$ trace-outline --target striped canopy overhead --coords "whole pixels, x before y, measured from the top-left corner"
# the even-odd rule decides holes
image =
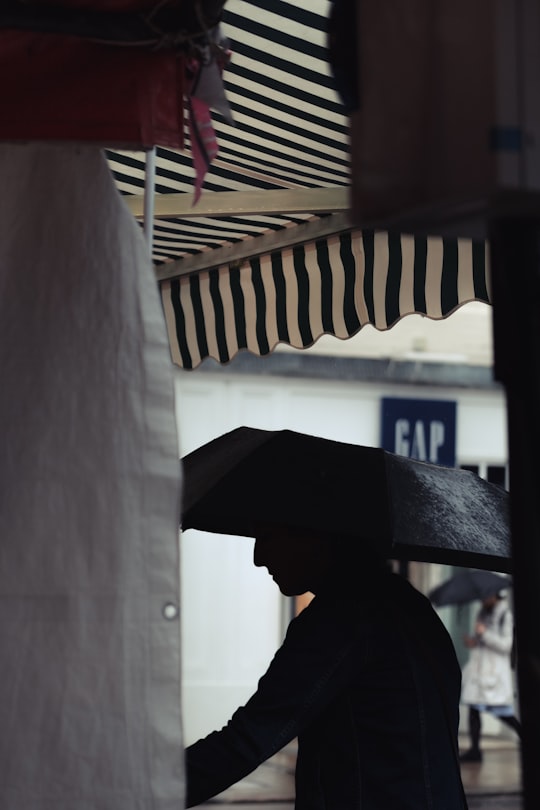
[[[184,368],[195,368],[207,355],[226,363],[242,348],[264,356],[281,340],[299,348],[309,346],[324,332],[347,338],[368,322],[385,330],[407,313],[420,312],[434,318],[446,317],[458,306],[470,300],[489,301],[485,245],[459,240],[424,239],[353,231],[347,215],[349,182],[348,123],[334,85],[325,42],[331,3],[324,0],[226,0],[222,29],[230,41],[232,59],[223,76],[226,94],[234,119],[234,126],[216,111],[212,116],[220,151],[208,170],[200,202],[193,207],[193,171],[188,132],[185,152],[157,148],[152,254],[161,288],[173,360]],[[146,159],[144,153],[108,152],[108,158],[118,186],[134,214],[142,219]]]
[[[448,240],[363,231],[352,231],[247,260],[236,266],[227,265],[162,283],[162,293],[173,360],[183,368],[192,369],[208,356],[224,364],[244,348],[257,355],[267,355],[280,341],[300,349],[310,346],[323,334],[332,334],[342,339],[353,336],[368,322],[381,330],[388,329],[406,314],[422,313],[432,318],[444,318],[466,301],[490,301],[485,243],[466,240]]]

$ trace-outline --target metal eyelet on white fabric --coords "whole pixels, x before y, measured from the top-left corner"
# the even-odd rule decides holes
[[[164,618],[168,620],[173,620],[177,618],[179,614],[179,610],[177,605],[171,602],[168,602],[163,605],[162,611]]]

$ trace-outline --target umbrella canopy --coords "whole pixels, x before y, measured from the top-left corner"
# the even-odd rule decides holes
[[[429,593],[430,600],[438,607],[463,604],[477,600],[482,600],[496,594],[500,591],[512,586],[512,581],[508,578],[489,571],[477,570],[475,571],[462,571],[440,584]]]
[[[507,493],[470,472],[428,464],[395,455],[381,449],[342,443],[291,431],[268,431],[246,427],[241,427],[202,446],[183,459],[185,485],[182,514],[182,529],[194,528],[220,533],[254,537],[259,523],[270,523],[349,535],[370,544],[387,557],[436,562],[502,571],[510,571],[510,540]]]

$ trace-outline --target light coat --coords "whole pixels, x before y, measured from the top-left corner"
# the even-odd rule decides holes
[[[463,670],[462,703],[469,705],[504,706],[512,706],[514,701],[514,690],[510,656],[513,640],[513,616],[506,599],[501,599],[490,612],[483,608],[478,614],[477,621],[486,625],[486,630],[479,640],[478,645],[471,650],[470,657]]]

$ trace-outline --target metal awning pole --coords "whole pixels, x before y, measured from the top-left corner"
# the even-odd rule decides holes
[[[156,165],[156,147],[154,146],[146,151],[145,183],[144,188],[144,215],[143,213],[144,232],[148,247],[150,258],[152,257],[153,247],[154,214],[155,200],[155,187]]]

